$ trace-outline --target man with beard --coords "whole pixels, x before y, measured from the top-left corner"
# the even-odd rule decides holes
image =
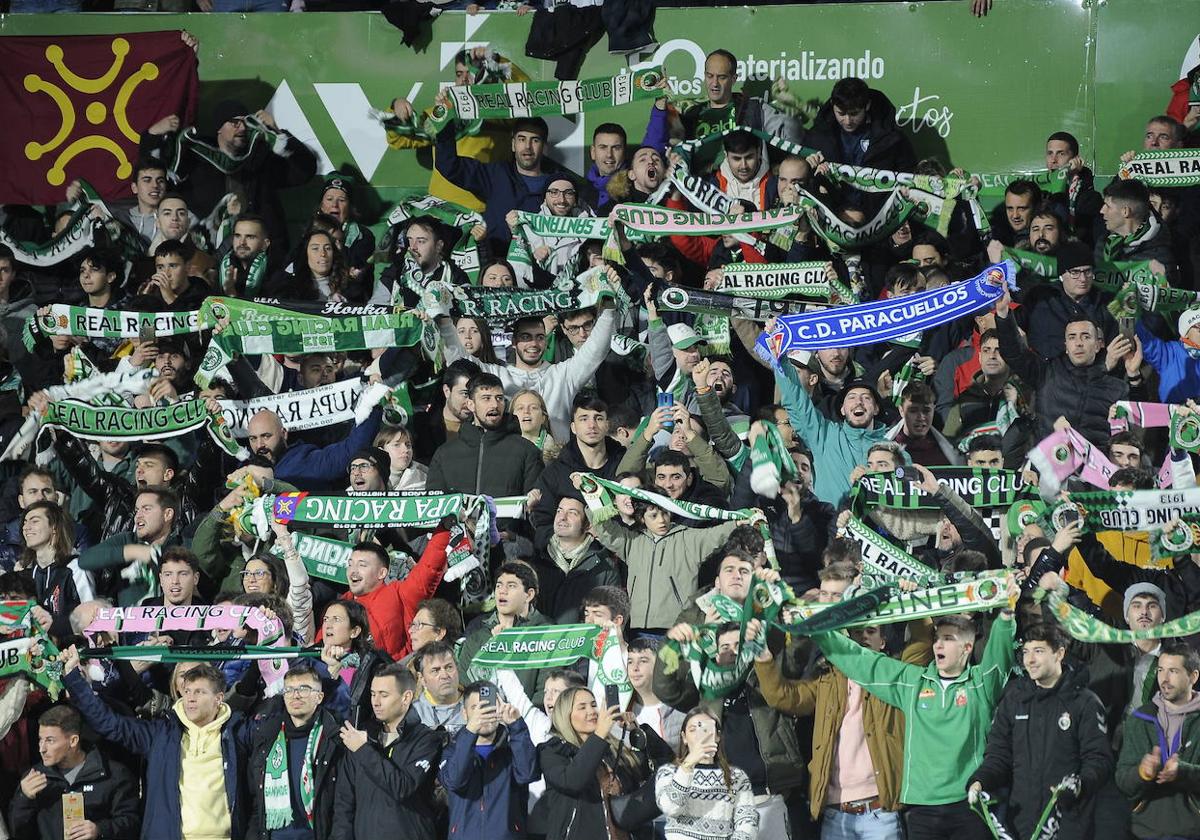
[[[79,560],[80,568],[96,573],[111,569],[122,570],[116,599],[119,606],[134,606],[148,593],[141,566],[151,566],[164,549],[182,542],[177,526],[178,496],[164,485],[150,485],[139,491],[134,499],[133,529],[107,538],[95,546],[81,553]]]
[[[599,303],[600,313],[591,334],[569,359],[553,364],[544,360],[547,343],[547,333],[542,317],[527,317],[517,320],[513,326],[514,363],[510,365],[480,363],[481,370],[498,378],[508,396],[524,389],[535,390],[541,395],[546,405],[552,433],[559,440],[567,440],[571,418],[571,406],[576,395],[594,376],[597,369],[608,355],[616,323],[616,314],[610,299]],[[448,363],[467,355],[449,318],[438,318],[439,329],[446,347],[445,356]],[[619,285],[615,270],[609,266],[609,280]]]
[[[396,253],[391,264],[381,273],[380,284],[371,300],[375,303],[387,303],[394,294],[396,283],[400,284],[400,299],[407,307],[415,307],[421,300],[421,291],[430,284],[438,281],[455,286],[469,285],[469,279],[459,266],[447,258],[448,252],[447,233],[440,223],[427,215],[410,220],[404,231],[404,250]],[[410,279],[406,256],[416,263],[417,276]],[[380,298],[384,291],[388,296]]]
[[[1095,287],[1095,271],[1092,250],[1082,243],[1070,241],[1060,246],[1056,252],[1060,284],[1057,294],[1052,293],[1032,306],[1029,315],[1027,338],[1029,345],[1047,361],[1062,354],[1064,329],[1067,323],[1078,318],[1092,320],[1101,326],[1105,343],[1112,342],[1118,332],[1118,324],[1107,309],[1108,296]]]
[[[313,492],[334,489],[347,473],[347,468],[353,453],[370,447],[381,422],[381,410],[375,407],[364,422],[355,426],[344,439],[324,447],[304,442],[288,446],[288,431],[275,412],[264,409],[251,418],[248,429],[248,445],[252,452],[267,457],[273,462],[275,478]]]
[[[1200,758],[1200,741],[1195,736],[1197,722],[1200,718],[1200,697],[1194,689],[1200,674],[1200,655],[1186,642],[1172,641],[1163,645],[1157,668],[1156,681],[1158,692],[1151,701],[1134,710],[1127,721],[1116,775],[1118,787],[1135,803],[1132,827],[1135,837],[1200,837],[1200,819],[1193,803],[1200,788],[1192,769]]]
[[[542,236],[531,230],[526,230],[524,234],[532,260],[531,266],[515,265],[519,285],[540,288],[550,285],[555,279],[563,275],[574,276],[579,262],[579,250],[586,240],[578,237],[562,236]],[[542,205],[539,209],[540,214],[562,218],[569,217],[590,217],[595,214],[579,198],[579,189],[573,177],[560,174],[553,177],[547,184]],[[511,230],[516,230],[518,221],[517,209],[506,214],[506,222]]]
[[[227,161],[198,152],[197,147],[185,146],[177,170],[184,193],[197,216],[207,218],[231,190],[237,197],[242,211],[260,214],[265,218],[268,235],[284,253],[289,249],[288,229],[279,190],[304,184],[316,174],[316,157],[306,145],[277,126],[271,114],[261,110],[253,115],[269,133],[249,129],[246,120],[250,110],[240,102],[228,100],[218,103],[213,113],[212,129],[216,136],[204,139],[214,143]],[[145,157],[165,162],[175,151],[180,124],[177,116],[171,116],[157,123],[141,136],[141,153]]]
[[[244,214],[239,216],[233,227],[231,248],[221,260],[218,270],[218,281],[225,294],[241,297],[252,297],[259,292],[265,279],[271,274],[270,238],[267,234],[266,223],[264,217],[254,214]]]
[[[431,491],[438,490],[457,493],[484,494],[496,497],[528,494],[534,487],[544,465],[540,451],[521,435],[515,418],[505,412],[506,403],[504,383],[497,377],[487,372],[475,376],[468,385],[468,405],[472,413],[473,423],[462,425],[458,436],[439,447],[430,462],[426,488]]]
[[[437,403],[428,411],[419,413],[412,419],[414,458],[426,464],[440,445],[457,436],[463,424],[471,420],[472,414],[469,404],[468,384],[473,377],[480,373],[480,369],[472,360],[464,358],[448,364],[441,373],[441,388],[442,398],[440,411],[436,409]]]
[[[505,217],[512,210],[537,211],[551,179],[560,172],[560,167],[544,156],[548,135],[548,127],[544,119],[538,118],[521,118],[514,122],[511,145],[512,161],[482,163],[459,155],[456,142],[456,130],[453,120],[438,134],[435,161],[436,169],[449,181],[486,200],[484,217],[493,253],[504,253],[512,234]],[[445,92],[439,95],[439,105],[450,108]]]
[[[939,409],[947,402],[943,432],[947,438],[954,440],[971,432],[979,426],[993,423],[1002,404],[1008,397],[1010,374],[1009,368],[1000,352],[999,338],[995,329],[984,330],[980,337],[978,351],[979,370],[972,378],[971,382],[956,396],[951,394],[949,401],[939,392]]]
[[[871,384],[859,380],[849,381],[832,406],[834,415],[840,417],[840,421],[834,421],[820,413],[802,385],[796,369],[789,363],[775,367],[775,378],[781,396],[780,402],[788,412],[795,435],[808,446],[814,457],[814,493],[820,500],[838,506],[847,498],[850,490],[849,473],[859,464],[865,461],[867,450],[886,438],[887,428],[874,424],[880,409],[880,400]],[[767,324],[768,332],[773,325]]]

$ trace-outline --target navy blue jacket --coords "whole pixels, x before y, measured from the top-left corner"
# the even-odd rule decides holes
[[[168,716],[147,721],[116,714],[94,693],[88,681],[77,668],[62,679],[72,701],[83,717],[99,736],[145,758],[146,764],[143,794],[145,808],[141,830],[141,840],[182,840],[180,781],[183,726],[171,711]],[[220,733],[224,764],[225,788],[231,818],[232,840],[242,840],[246,829],[245,797],[240,795],[246,757],[250,744],[250,722],[235,711]]]
[[[513,209],[537,213],[542,206],[545,190],[551,180],[563,174],[557,164],[544,156],[542,162],[543,175],[537,176],[522,176],[511,161],[482,163],[459,155],[457,149],[454,122],[450,121],[437,137],[435,164],[437,171],[450,182],[471,192],[487,204],[483,214],[490,240],[508,241],[512,235],[504,216]]]
[[[376,407],[362,424],[356,425],[347,437],[336,443],[320,448],[310,443],[300,443],[285,449],[275,466],[274,473],[276,479],[293,485],[305,491],[318,491],[344,488],[348,482],[348,466],[355,453],[371,446],[381,422],[382,412]]]
[[[440,771],[440,780],[447,793],[449,812],[449,836],[459,840],[518,840],[525,838],[528,785],[539,778],[537,755],[524,720],[518,718],[515,723],[500,728],[501,734],[487,758],[481,758],[475,751],[477,736],[464,727],[456,735],[446,749]]]

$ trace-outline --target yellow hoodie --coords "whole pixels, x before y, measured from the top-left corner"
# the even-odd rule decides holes
[[[225,787],[224,761],[221,749],[221,730],[232,714],[229,706],[222,703],[215,719],[204,727],[196,726],[187,718],[181,698],[173,708],[185,729],[182,738],[182,763],[180,775],[181,825],[183,840],[228,840],[231,836],[231,819]]]

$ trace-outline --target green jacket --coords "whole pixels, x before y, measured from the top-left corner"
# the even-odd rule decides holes
[[[863,648],[843,634],[832,632],[813,636],[830,662],[848,677],[887,704],[902,710],[905,715],[904,762],[900,800],[907,805],[940,805],[964,801],[969,779],[982,760],[993,712],[1015,662],[1014,647],[1015,621],[1000,616],[993,624],[981,663],[969,666],[944,688],[935,662],[921,668]]]
[[[1157,745],[1165,761],[1169,751],[1165,748],[1165,736],[1157,719],[1157,706],[1152,702],[1139,706],[1125,721],[1121,750],[1114,778],[1119,789],[1134,802],[1132,821],[1133,833],[1140,838],[1167,836],[1200,837],[1200,713],[1192,713],[1185,718],[1178,747],[1179,764],[1177,781],[1164,784],[1142,780],[1139,774],[1139,763]]]
[[[821,500],[838,507],[847,500],[850,489],[849,475],[856,466],[865,463],[866,455],[871,446],[886,439],[887,428],[882,426],[863,429],[853,428],[843,422],[833,422],[819,412],[802,386],[791,364],[783,361],[774,371],[781,398],[780,402],[787,411],[796,437],[803,440],[812,453],[814,473],[814,494]]]
[[[617,516],[594,524],[594,531],[599,541],[625,562],[628,568],[628,591],[631,605],[629,627],[637,629],[667,627],[697,589],[696,578],[699,567],[707,556],[724,544],[734,529],[743,523],[739,521],[724,522],[709,528],[695,528],[675,524],[663,537],[654,537],[642,529],[634,530],[624,525]]]

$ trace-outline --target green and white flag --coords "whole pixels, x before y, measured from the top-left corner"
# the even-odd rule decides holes
[[[1013,171],[1002,173],[975,173],[975,177],[980,180],[979,196],[990,198],[1003,198],[1008,185],[1018,180],[1030,180],[1045,192],[1055,193],[1061,192],[1065,188],[1069,170],[1064,167],[1053,171],[1046,169]]]
[[[657,86],[663,77],[662,68],[657,66],[631,72],[625,71],[612,76],[578,80],[474,85],[456,85],[446,88],[451,108],[439,106],[432,111],[432,121],[440,127],[451,118],[464,120],[487,119],[501,119],[572,114],[620,106],[636,101],[658,98]]]
[[[31,316],[27,321],[25,342],[28,349],[32,349],[33,336],[37,334],[45,336],[75,336],[91,338],[138,339],[143,328],[152,327],[156,336],[170,336],[200,333],[199,313],[195,311],[167,312],[141,312],[103,309],[54,303],[45,314]]]
[[[169,405],[139,409],[114,406],[97,406],[75,399],[69,398],[49,403],[47,410],[40,420],[42,427],[60,428],[77,437],[89,440],[159,440],[178,436],[206,426],[216,442],[231,455],[237,456],[243,453],[230,433],[223,415],[210,413],[206,400],[201,399],[185,400]]]
[[[1173,519],[1182,519],[1200,512],[1200,487],[1171,490],[1103,491],[1072,492],[1068,500],[1059,504],[1050,511],[1051,523],[1056,531],[1065,526],[1069,512],[1078,513],[1083,529],[1093,532],[1107,530],[1130,531],[1149,531],[1163,528]]]
[[[1122,162],[1118,168],[1118,177],[1122,179],[1137,179],[1149,187],[1187,187],[1200,185],[1200,149],[1160,149],[1139,151],[1129,162]]]
[[[227,329],[212,335],[208,349],[195,376],[196,384],[206,388],[236,355],[318,353],[414,346],[421,341],[423,322],[413,313],[378,312],[378,307],[364,307],[373,314],[326,316],[308,314],[280,307],[223,297],[210,297],[205,300],[198,313],[202,328],[210,329],[227,317],[230,322]]]
[[[349,558],[355,546],[351,543],[317,536],[298,531],[291,534],[294,547],[311,576],[343,585],[347,584],[347,567]],[[282,558],[285,553],[277,543],[271,550],[272,555]]]

